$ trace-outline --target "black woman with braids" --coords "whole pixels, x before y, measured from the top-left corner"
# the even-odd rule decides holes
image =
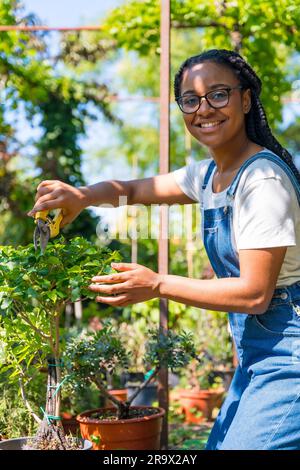
[[[300,449],[300,194],[300,177],[290,155],[272,135],[260,98],[261,81],[252,69],[238,53],[226,50],[210,50],[184,61],[175,78],[175,97],[188,130],[198,142],[207,148],[208,158],[167,174],[139,180],[126,181],[114,180],[104,181],[92,186],[74,188],[57,181],[44,181],[39,185],[35,205],[30,215],[39,210],[62,207],[64,211],[64,224],[69,223],[87,206],[108,203],[118,207],[120,196],[127,197],[128,204],[176,203],[187,204],[198,202],[200,206],[203,242],[216,276],[214,279],[194,279],[173,275],[161,275],[140,264],[122,263],[113,266],[117,273],[92,279],[90,289],[98,293],[97,301],[117,306],[123,306],[157,297],[162,297],[206,309],[229,312],[229,320],[239,362],[228,393],[207,443],[207,449],[296,449]]]

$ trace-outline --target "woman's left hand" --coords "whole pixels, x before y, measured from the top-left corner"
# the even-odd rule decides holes
[[[159,296],[159,285],[160,275],[142,265],[134,263],[112,263],[111,265],[115,270],[120,272],[112,274],[92,277],[92,283],[89,287],[90,290],[101,294],[105,294],[108,296],[97,296],[95,300],[98,302],[105,303],[115,306],[125,306],[136,303],[145,301]]]

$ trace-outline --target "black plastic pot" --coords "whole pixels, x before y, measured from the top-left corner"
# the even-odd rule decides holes
[[[22,438],[17,438],[5,440],[0,442],[0,450],[23,450],[23,446],[25,445],[29,445],[30,447],[30,442],[35,438],[31,437],[24,437]],[[77,439],[76,440],[76,441],[80,441],[83,445],[82,449],[78,449],[81,450],[89,450],[92,448],[92,444],[89,440]]]
[[[127,388],[128,384],[129,386],[134,383],[139,383],[143,381],[144,379],[144,373],[142,372],[123,372],[121,375],[120,379],[121,383],[121,388]]]

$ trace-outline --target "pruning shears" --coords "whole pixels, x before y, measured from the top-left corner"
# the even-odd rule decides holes
[[[35,222],[36,226],[34,232],[33,239],[35,250],[37,250],[39,245],[42,254],[44,253],[48,243],[49,239],[55,237],[59,234],[60,228],[60,224],[63,218],[62,209],[58,209],[52,219],[49,215],[49,210],[40,211],[35,213]]]

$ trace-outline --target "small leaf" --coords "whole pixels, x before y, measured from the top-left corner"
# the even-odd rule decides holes
[[[63,292],[59,290],[56,291],[58,297],[63,298],[67,297],[65,296],[67,295]]]
[[[13,300],[14,299],[9,298],[5,298],[2,302],[1,304],[1,308],[4,309],[6,309],[12,304]]]
[[[57,257],[53,256],[51,256],[47,259],[47,263],[51,265],[59,265],[61,264],[61,260]]]
[[[49,271],[49,270],[48,268],[44,268],[38,271],[38,275],[43,276],[44,276],[48,275]]]
[[[97,267],[102,264],[101,263],[100,261],[91,261],[86,263],[85,263],[84,267],[88,267],[93,266]]]
[[[100,436],[91,435],[90,437],[91,441],[95,443],[96,444],[100,444],[101,440]]]
[[[51,291],[47,293],[47,297],[53,301],[55,303],[57,300],[57,295],[56,291]]]
[[[80,273],[82,270],[83,269],[79,266],[74,266],[68,270],[68,273]]]
[[[27,294],[29,298],[30,297],[37,298],[38,296],[38,292],[32,288],[30,286],[27,290]]]

